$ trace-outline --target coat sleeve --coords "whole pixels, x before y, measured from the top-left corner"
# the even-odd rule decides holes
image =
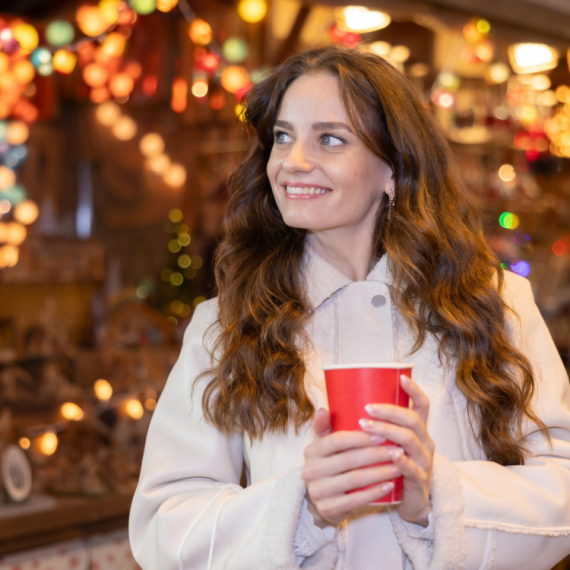
[[[427,537],[415,536],[395,513],[390,514],[394,531],[414,570],[453,570],[462,568],[469,570],[547,570],[570,553],[570,388],[568,376],[547,328],[537,308],[528,281],[508,274],[504,297],[519,317],[512,319],[512,337],[517,347],[532,363],[537,384],[533,406],[535,412],[547,426],[551,439],[551,444],[533,423],[527,422],[524,427],[524,446],[529,452],[524,465],[505,467],[489,461],[479,460],[452,462],[436,454],[432,493],[433,513],[433,534]]]
[[[209,301],[199,305],[185,334],[181,354],[169,377],[152,419],[147,438],[139,483],[131,507],[129,526],[131,546],[136,560],[144,570],[207,569],[243,570],[257,568],[286,570],[299,568],[298,561],[306,568],[331,569],[336,559],[336,544],[330,541],[301,559],[295,556],[293,548],[305,492],[299,469],[293,469],[278,476],[254,484],[244,489],[239,484],[243,461],[241,433],[230,437],[221,434],[202,417],[201,398],[206,379],[197,383],[193,393],[192,387],[200,373],[211,366],[210,356],[204,345],[205,334],[210,324],[216,320],[217,301]]]

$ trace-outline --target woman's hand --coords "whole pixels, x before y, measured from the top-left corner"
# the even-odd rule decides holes
[[[398,512],[405,521],[428,526],[428,516],[431,511],[430,491],[432,483],[434,444],[426,429],[429,407],[429,399],[412,380],[402,374],[401,385],[413,402],[411,409],[387,404],[370,404],[365,411],[376,420],[361,420],[362,429],[369,434],[384,437],[402,448],[392,448],[390,455],[391,460],[403,476],[403,501],[398,507]]]
[[[385,437],[362,431],[341,431],[332,433],[329,412],[321,408],[316,414],[312,424],[316,439],[305,449],[305,464],[302,475],[307,487],[308,508],[317,526],[337,525],[347,518],[353,510],[367,505],[387,494],[393,489],[393,484],[387,481],[400,475],[400,471],[394,465],[389,453],[398,449],[393,446],[380,446]],[[345,493],[370,485],[374,486],[349,494]],[[378,463],[387,463],[386,465],[369,467]]]

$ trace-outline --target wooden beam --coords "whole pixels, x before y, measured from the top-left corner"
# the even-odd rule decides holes
[[[287,38],[283,42],[273,63],[277,65],[281,63],[294,52],[295,45],[296,45],[304,25],[310,13],[312,7],[309,4],[303,3],[299,9],[295,20]]]

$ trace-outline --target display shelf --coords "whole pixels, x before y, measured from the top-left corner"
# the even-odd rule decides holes
[[[128,515],[132,498],[131,494],[109,494],[95,497],[37,495],[33,496],[25,503],[0,505],[0,556],[73,539],[86,538],[95,534],[104,533],[128,527]]]

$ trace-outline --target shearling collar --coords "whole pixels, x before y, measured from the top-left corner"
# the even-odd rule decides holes
[[[350,279],[325,260],[312,248],[305,241],[305,249],[302,270],[306,282],[307,290],[306,288],[307,296],[313,310],[317,308],[326,300],[338,291],[352,283]],[[367,276],[366,281],[377,281],[389,284],[391,281],[390,273],[387,264],[387,255],[384,254]]]

